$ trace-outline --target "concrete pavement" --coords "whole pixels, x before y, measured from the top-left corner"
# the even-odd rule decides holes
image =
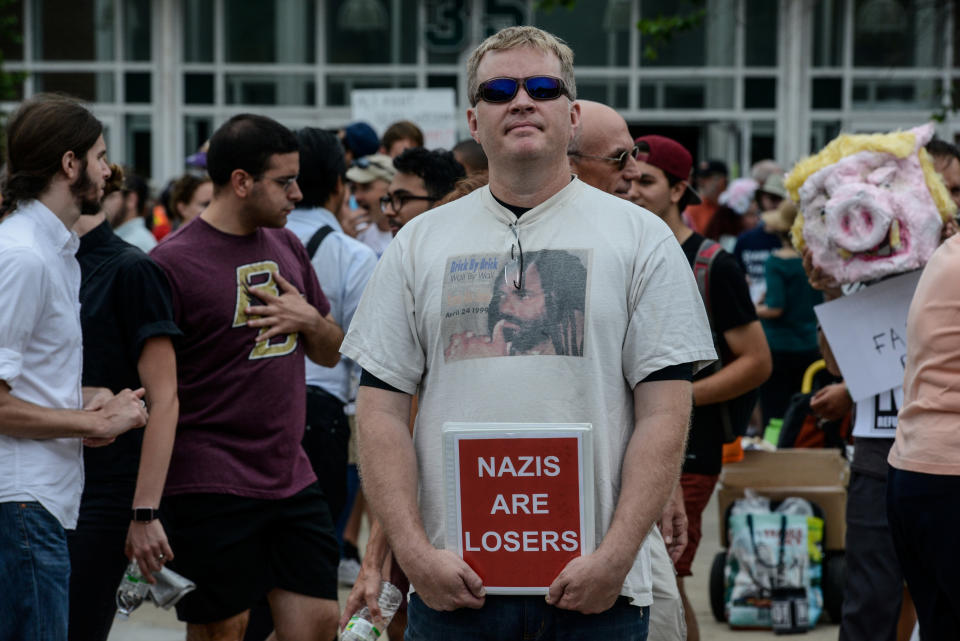
[[[718,513],[715,494],[705,511],[703,526],[704,537],[693,565],[694,576],[687,581],[689,594],[698,618],[702,641],[766,641],[781,638],[768,631],[737,631],[715,621],[710,611],[708,586],[710,566],[715,554],[720,549],[718,533]],[[182,641],[185,637],[184,626],[177,621],[174,613],[158,609],[148,604],[137,610],[129,621],[116,621],[108,641]],[[838,635],[838,625],[821,623],[817,628],[800,638],[810,641],[820,641],[835,640]],[[342,604],[348,591],[340,590],[340,598]]]

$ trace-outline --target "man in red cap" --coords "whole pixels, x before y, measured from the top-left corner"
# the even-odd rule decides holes
[[[721,359],[714,367],[706,368],[694,376],[693,391],[694,408],[681,479],[688,522],[688,544],[676,565],[678,582],[687,622],[688,641],[699,641],[699,632],[694,611],[684,591],[684,577],[691,575],[691,564],[701,538],[701,516],[714,488],[721,468],[722,448],[725,438],[723,414],[734,415],[732,401],[750,393],[766,380],[771,370],[771,358],[764,334],[750,297],[744,274],[732,255],[715,246],[715,254],[708,266],[706,305],[717,352]],[[699,255],[705,258],[712,242],[684,224],[681,213],[688,204],[701,202],[699,197],[688,183],[692,162],[691,154],[675,140],[656,135],[637,137],[639,178],[635,178],[629,196],[633,202],[655,213],[670,227],[693,268]]]

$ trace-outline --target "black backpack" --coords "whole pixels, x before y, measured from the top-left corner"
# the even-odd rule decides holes
[[[310,259],[312,260],[319,246],[326,237],[328,235],[335,230],[329,225],[324,225],[315,232],[308,241],[306,245],[306,250]]]
[[[719,337],[714,325],[710,295],[710,275],[714,261],[723,249],[721,245],[710,239],[705,238],[698,249],[693,268],[695,278],[704,304],[710,325],[714,346],[719,358],[706,369],[711,374],[719,370],[724,366]],[[724,435],[724,443],[732,443],[739,437],[745,435],[754,408],[759,398],[759,388],[747,392],[742,395],[718,404]]]

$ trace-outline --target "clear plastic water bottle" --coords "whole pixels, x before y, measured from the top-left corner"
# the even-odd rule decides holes
[[[122,619],[127,619],[132,612],[140,605],[148,593],[150,585],[143,576],[136,561],[132,561],[128,566],[116,594],[117,616]]]
[[[377,626],[372,619],[369,609],[365,606],[352,616],[341,635],[341,641],[375,641],[383,635],[392,618],[400,606],[402,595],[399,589],[389,582],[383,581],[378,599],[378,603],[382,613],[382,630]]]

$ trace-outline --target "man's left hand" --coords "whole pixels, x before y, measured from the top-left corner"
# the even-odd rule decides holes
[[[265,304],[246,307],[247,316],[258,316],[247,321],[247,327],[262,328],[257,337],[258,342],[268,340],[276,336],[297,333],[318,322],[320,318],[319,312],[308,302],[294,286],[277,272],[273,272],[273,277],[282,293],[278,297],[262,288],[250,288],[249,293]]]
[[[131,521],[128,531],[125,547],[125,553],[129,559],[137,561],[141,572],[148,582],[152,583],[156,582],[151,573],[160,570],[166,562],[174,558],[173,552],[169,545],[165,532],[159,519],[148,522]]]
[[[621,571],[614,562],[595,551],[588,555],[575,558],[570,561],[550,586],[546,599],[547,603],[558,608],[577,611],[584,614],[596,614],[607,610],[614,605],[623,585],[629,566]]]

